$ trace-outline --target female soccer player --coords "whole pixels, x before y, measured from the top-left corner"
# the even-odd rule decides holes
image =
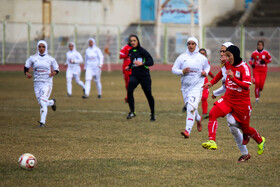
[[[123,66],[122,64],[123,73],[125,82],[126,92],[127,90],[129,81],[129,77],[131,73],[131,70],[127,71],[125,69],[130,63],[129,50],[132,48],[129,42],[128,41],[127,45],[124,46],[120,51],[119,59],[123,59]],[[127,96],[126,94],[125,101],[128,102],[127,97]]]
[[[69,50],[66,54],[66,60],[65,64],[67,67],[66,75],[67,85],[67,96],[71,97],[72,95],[72,80],[74,76],[74,78],[77,84],[83,88],[83,93],[85,89],[84,83],[80,80],[80,74],[81,72],[80,63],[84,62],[83,61],[83,59],[81,55],[76,49],[75,44],[74,42],[70,42],[69,45]]]
[[[198,44],[198,40],[194,37],[190,37],[187,41],[187,48],[186,52],[182,53],[176,60],[172,68],[172,73],[181,76],[181,89],[183,97],[187,110],[186,125],[185,130],[180,133],[186,138],[189,138],[195,119],[198,122],[202,121],[199,115],[197,110],[199,102],[200,102],[202,94],[202,88],[204,81],[205,77],[206,77],[210,70],[210,66],[206,57],[199,53]],[[202,129],[201,123],[197,123],[197,128],[199,133]]]
[[[45,127],[46,118],[48,110],[48,106],[51,106],[53,111],[56,111],[56,99],[48,100],[51,94],[53,85],[53,76],[58,74],[59,72],[59,67],[55,59],[52,57],[48,55],[47,44],[44,40],[40,40],[37,45],[37,53],[34,55],[29,57],[26,61],[24,69],[24,72],[28,79],[32,78],[32,74],[29,73],[29,68],[33,67],[33,71],[34,91],[39,104],[41,108],[40,109],[40,116],[41,118],[39,122],[39,127]]]
[[[240,125],[239,124],[232,115],[230,112],[228,115],[227,113],[227,121],[230,131],[234,137],[237,145],[241,153],[241,155],[238,160],[238,162],[243,162],[248,160],[249,158],[250,160],[250,155],[246,146],[247,145],[243,145],[243,136],[239,129],[241,129]],[[220,49],[221,69],[220,73],[222,73],[222,86],[216,90],[213,91],[212,99],[213,97],[213,99],[220,95],[224,94],[226,90],[225,83],[226,77],[227,77],[225,64],[227,60],[226,57],[226,50],[229,46],[234,45],[233,43],[229,42],[225,42],[221,47]],[[212,149],[215,149],[215,147],[212,147]]]
[[[130,111],[126,119],[130,119],[136,116],[134,104],[134,98],[133,93],[138,84],[141,84],[143,90],[148,101],[151,113],[150,121],[154,121],[156,120],[154,107],[154,99],[152,95],[151,85],[152,83],[148,66],[152,66],[154,62],[152,57],[151,56],[148,51],[141,47],[138,37],[135,35],[130,35],[129,38],[130,45],[133,47],[129,50],[129,54],[131,62],[125,69],[128,71],[131,69],[131,74],[129,80],[128,88],[127,92],[128,100]]]
[[[258,146],[258,155],[262,154],[264,150],[265,138],[260,136],[260,134],[254,128],[250,127],[249,122],[252,109],[250,98],[250,92],[249,87],[251,83],[251,76],[250,69],[246,62],[241,60],[243,59],[240,56],[240,51],[238,47],[231,45],[226,50],[226,54],[228,58],[228,62],[225,63],[227,77],[225,83],[226,87],[226,91],[224,96],[217,101],[215,103],[209,114],[208,130],[209,136],[209,141],[202,143],[202,147],[209,149],[218,149],[215,141],[216,137],[216,132],[218,124],[216,118],[223,117],[229,113],[233,114],[232,115],[239,124],[244,134],[250,136],[257,142]],[[222,77],[222,73],[220,72],[209,82],[204,85],[210,87],[219,81]],[[245,146],[248,142],[249,138],[242,139]]]
[[[262,41],[258,41],[257,46],[257,50],[252,53],[251,57],[249,62],[253,69],[253,82],[255,85],[255,94],[256,102],[258,102],[259,101],[260,93],[263,89],[266,78],[267,72],[267,64],[271,62],[271,56],[268,51],[264,50],[264,42]]]
[[[84,98],[88,98],[90,93],[92,76],[94,78],[96,85],[98,94],[98,98],[101,98],[102,93],[101,76],[101,69],[103,65],[104,56],[103,55],[100,49],[96,46],[95,41],[93,38],[90,38],[89,41],[89,46],[86,50],[85,55],[85,65],[84,69],[86,70],[85,75],[85,94],[81,97]]]

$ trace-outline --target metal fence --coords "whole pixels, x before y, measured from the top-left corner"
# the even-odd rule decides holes
[[[26,23],[16,23],[2,22],[0,25],[1,38],[0,39],[0,59],[2,59],[2,64],[24,64],[26,59],[31,55],[36,53],[36,45],[38,40],[43,39],[47,40],[49,53],[61,64],[65,62],[68,49],[68,42],[75,41],[77,50],[84,56],[84,52],[88,45],[88,38],[92,37],[95,38],[97,46],[104,52],[105,46],[109,47],[110,55],[105,55],[104,64],[120,63],[119,56],[119,51],[122,46],[126,44],[127,39],[130,34],[138,34],[142,46],[150,52],[156,63],[173,63],[181,52],[185,51],[185,43],[188,37],[193,35],[199,38],[199,26],[192,27],[188,26],[176,25],[171,26],[163,25],[158,28],[153,25],[137,25],[127,26],[89,25],[80,25],[58,24],[47,25]],[[219,64],[219,49],[222,43],[229,41],[240,47],[244,59],[248,61],[252,52],[256,49],[257,41],[261,39],[265,41],[265,48],[272,54],[272,65],[279,65],[280,53],[280,39],[280,28],[254,28],[232,27],[203,28],[203,36],[199,46],[206,48],[211,64]],[[160,35],[160,44],[157,51],[157,36]]]

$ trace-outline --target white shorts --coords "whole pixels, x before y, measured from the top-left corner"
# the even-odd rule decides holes
[[[202,92],[201,91],[195,92],[182,91],[183,98],[186,105],[186,107],[188,103],[189,104],[194,108],[197,109],[202,96]]]
[[[53,85],[51,84],[53,83],[47,82],[36,82],[38,81],[34,82],[34,89],[35,95],[37,99],[39,104],[40,104],[41,99],[42,100],[46,102],[47,102],[51,94]]]
[[[66,77],[67,79],[70,78],[72,79],[75,75],[76,76],[80,77],[81,72],[81,68],[80,67],[74,70],[68,69],[67,69],[66,73]]]
[[[98,68],[92,69],[88,68],[87,70],[86,68],[85,79],[86,80],[92,80],[92,78],[93,76],[95,81],[100,81],[101,74],[101,70],[98,66]]]

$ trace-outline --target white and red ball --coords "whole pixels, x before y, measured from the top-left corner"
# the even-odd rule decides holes
[[[33,155],[29,153],[24,153],[26,154],[22,154],[19,159],[18,161],[21,168],[29,170],[31,170],[36,166],[37,162],[36,157]]]

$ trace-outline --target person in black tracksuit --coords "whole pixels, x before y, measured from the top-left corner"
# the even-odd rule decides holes
[[[129,54],[131,61],[131,63],[126,68],[126,70],[132,69],[132,72],[130,76],[127,92],[128,100],[130,111],[126,119],[130,119],[136,116],[134,106],[134,100],[133,93],[135,89],[138,85],[140,83],[147,99],[148,100],[151,112],[151,116],[150,121],[155,121],[156,120],[155,116],[154,105],[154,99],[152,95],[151,88],[151,79],[149,70],[148,66],[152,66],[154,63],[153,59],[149,53],[149,52],[140,46],[139,38],[135,35],[130,35],[129,37],[129,41],[132,47],[133,48],[129,50]]]

